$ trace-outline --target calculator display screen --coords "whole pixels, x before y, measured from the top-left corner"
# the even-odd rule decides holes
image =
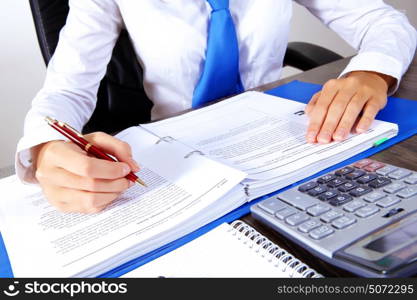
[[[398,229],[371,242],[364,246],[366,248],[381,253],[385,253],[389,252],[403,243],[412,239],[417,236],[417,220],[404,226]]]
[[[409,274],[417,272],[417,213],[413,213],[405,216],[396,222],[389,224],[385,227],[381,228],[373,233],[369,234],[340,250],[335,255],[336,258],[360,267],[364,270],[370,271],[376,274],[383,274],[384,276],[398,274]]]

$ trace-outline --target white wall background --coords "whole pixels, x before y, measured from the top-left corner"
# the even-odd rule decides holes
[[[45,74],[45,67],[38,46],[29,6],[28,0],[2,0],[2,7],[0,11],[0,124],[0,168],[6,166],[13,164],[16,145],[18,140],[22,134],[24,117],[30,106],[31,100],[42,85]]]
[[[38,47],[29,7],[28,0],[2,0],[2,8],[0,12],[0,102],[0,168],[13,164],[15,150],[18,139],[22,134],[24,117],[30,106],[31,100],[42,85],[45,74],[45,67]],[[290,36],[290,41],[306,41],[318,44],[328,48],[344,56],[354,55],[354,50],[335,34],[326,28],[302,7],[295,4],[292,30]],[[417,0],[385,0],[390,4],[401,10],[405,11],[413,25],[417,28]],[[290,69],[283,74],[289,75],[296,72]]]

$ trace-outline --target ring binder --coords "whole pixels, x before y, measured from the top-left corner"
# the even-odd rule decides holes
[[[174,141],[175,139],[173,137],[169,136],[163,136],[165,137],[160,137],[158,141],[155,142],[155,144],[158,144],[163,141],[166,142],[170,143]]]
[[[206,155],[201,151],[197,150],[193,151],[192,151],[183,157],[186,159],[195,154],[204,155],[202,156]]]
[[[249,225],[240,220],[237,220],[231,223],[230,230],[233,236],[240,240],[250,248],[263,257],[269,262],[282,271],[288,273],[290,277],[317,278],[322,278],[323,276],[288,252],[280,247],[258,232]]]

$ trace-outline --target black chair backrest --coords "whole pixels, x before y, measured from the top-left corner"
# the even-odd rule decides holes
[[[109,133],[114,133],[128,127],[142,123],[149,122],[151,118],[150,112],[153,104],[147,97],[143,87],[143,70],[138,62],[132,45],[126,30],[122,30],[114,49],[111,60],[107,67],[107,72],[100,84],[97,96],[97,103],[95,111],[83,130],[84,133],[96,131],[103,131]],[[29,0],[41,51],[46,64],[49,62],[57,46],[60,31],[65,24],[67,16],[69,11],[68,0]]]

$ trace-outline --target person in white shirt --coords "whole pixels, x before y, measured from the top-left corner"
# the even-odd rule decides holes
[[[69,0],[70,9],[66,25],[61,32],[58,46],[49,64],[44,86],[35,98],[26,118],[24,134],[18,145],[16,160],[17,175],[25,182],[39,183],[49,201],[62,211],[91,213],[102,210],[131,184],[123,177],[131,171],[137,172],[140,168],[133,159],[128,145],[104,133],[87,134],[89,140],[118,158],[120,162],[109,162],[88,156],[73,144],[66,142],[44,122],[44,116],[50,115],[81,130],[94,111],[99,83],[104,75],[120,30],[125,27],[129,33],[138,59],[144,70],[144,86],[147,94],[154,104],[151,117],[160,118],[191,107],[194,90],[203,71],[207,41],[207,34],[212,8],[206,0]],[[413,57],[416,46],[416,32],[405,16],[380,0],[296,0],[358,50],[358,54],[354,57],[338,79],[330,80],[311,100],[306,109],[311,121],[306,134],[307,142],[327,143],[333,140],[343,140],[352,129],[360,133],[368,129],[379,110],[385,106],[388,94],[394,92]],[[229,8],[235,28],[238,42],[240,80],[246,90],[279,79],[288,38],[292,8],[292,0],[230,0]]]

